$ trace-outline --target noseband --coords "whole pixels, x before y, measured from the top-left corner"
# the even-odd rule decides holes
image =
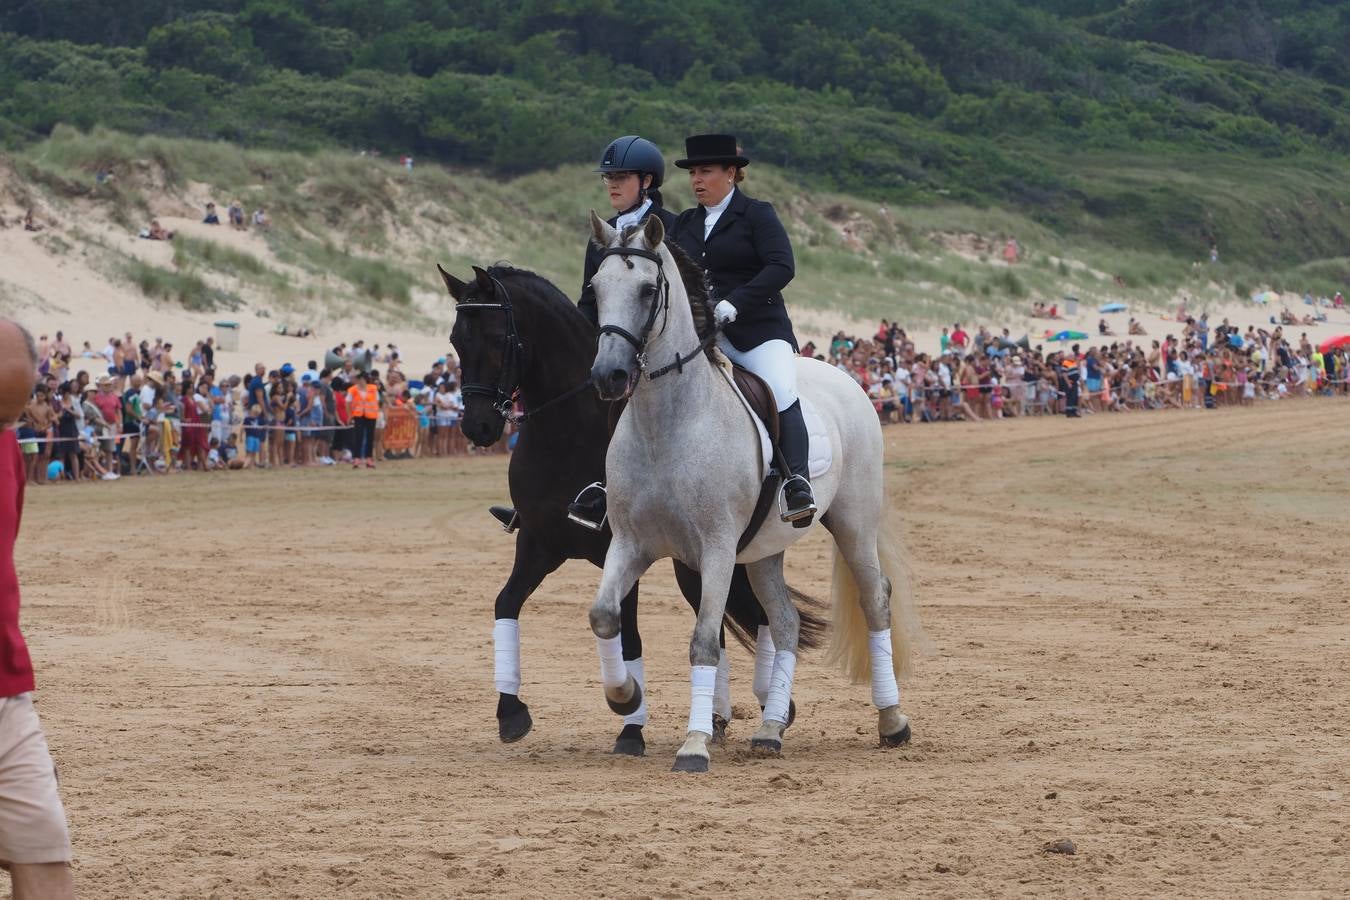
[[[665,331],[669,313],[669,281],[664,270],[663,259],[659,253],[637,247],[616,246],[605,249],[601,254],[601,263],[606,257],[619,256],[630,271],[635,267],[630,257],[635,256],[653,261],[658,268],[656,298],[652,304],[645,322],[638,336],[615,324],[602,324],[598,330],[600,335],[613,334],[623,339],[633,346],[636,351],[638,368],[651,380],[673,371],[683,372],[683,366],[708,349],[716,339],[718,329],[714,328],[691,353],[681,356],[677,353],[673,364],[649,371],[646,348],[658,315],[662,316],[661,332]]]
[[[612,256],[620,257],[629,270],[635,269],[631,257],[635,256],[655,262],[658,271],[656,297],[650,308],[647,319],[637,337],[619,325],[609,324],[601,325],[598,331],[600,335],[609,334],[617,335],[632,345],[636,351],[639,370],[647,371],[646,345],[658,315],[665,313],[662,320],[662,331],[664,331],[669,311],[669,283],[664,271],[663,260],[658,253],[637,247],[618,246],[605,249],[601,254],[601,261]]]
[[[502,365],[496,386],[465,382],[461,388],[462,396],[480,396],[488,399],[495,410],[509,423],[517,425],[548,407],[577,395],[591,385],[589,380],[533,409],[516,414],[512,409],[526,363],[525,347],[516,328],[512,303],[508,291],[495,276],[491,276],[495,301],[458,303],[456,312],[463,310],[487,310],[505,313],[505,328],[502,350]]]

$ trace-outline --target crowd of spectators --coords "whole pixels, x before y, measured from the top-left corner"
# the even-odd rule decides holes
[[[62,331],[38,339],[39,379],[18,426],[27,479],[36,484],[226,470],[351,465],[373,467],[378,459],[462,455],[471,451],[458,426],[463,407],[456,359],[438,358],[419,379],[408,379],[397,347],[343,343],[301,370],[288,363],[272,369],[259,362],[249,375],[218,373],[213,338],[200,341],[180,360],[171,342],[110,337],[101,351],[85,342],[78,356],[94,361],[95,375],[73,365],[74,354]],[[1058,413],[1072,415],[1168,408],[1210,408],[1292,397],[1350,393],[1350,340],[1322,350],[1303,333],[1287,336],[1282,326],[1241,328],[1182,313],[1173,333],[1150,339],[1133,318],[1127,334],[1117,338],[1102,321],[1096,344],[1077,333],[1047,334],[1042,343],[979,327],[968,333],[960,323],[942,330],[935,353],[921,350],[902,327],[884,320],[870,338],[837,333],[822,353],[811,343],[801,351],[845,370],[870,397],[883,423],[983,420]],[[415,434],[392,449],[384,444],[389,417],[416,422]]]
[[[360,341],[331,348],[325,368],[312,360],[301,370],[288,363],[272,369],[259,362],[250,374],[222,374],[216,369],[214,339],[199,341],[181,361],[168,341],[136,341],[130,333],[109,340],[100,352],[85,343],[79,356],[94,361],[95,375],[73,365],[72,350],[63,333],[38,338],[39,366],[37,384],[18,424],[27,480],[34,484],[106,480],[127,476],[256,469],[331,466],[347,463],[373,468],[377,460],[459,455],[471,452],[458,427],[462,408],[456,359],[442,356],[418,379],[407,378],[397,348],[368,348]],[[386,423],[396,416],[415,424],[394,449],[385,447]]]
[[[1303,333],[1288,337],[1282,327],[1239,329],[1226,319],[1212,327],[1206,314],[1177,322],[1176,332],[1151,340],[1133,319],[1130,334],[1117,338],[1106,328],[1098,343],[1058,341],[1033,342],[1028,336],[1014,340],[1006,328],[996,335],[983,326],[970,333],[959,324],[943,330],[936,353],[923,352],[900,326],[883,320],[875,334],[866,338],[837,333],[823,353],[808,343],[802,353],[827,361],[849,374],[867,392],[884,423],[981,420],[1053,413],[1070,415],[1150,409],[1250,405],[1260,401],[1318,394],[1347,395],[1349,341],[1324,352]]]

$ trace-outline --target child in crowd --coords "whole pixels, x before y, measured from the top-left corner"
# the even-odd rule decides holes
[[[285,429],[283,433],[284,448],[283,452],[285,465],[295,467],[300,464],[299,439],[297,428],[298,418],[298,400],[296,394],[288,392],[283,409],[282,423]]]
[[[431,436],[431,407],[429,402],[430,396],[426,388],[417,390],[413,394],[413,404],[418,422],[417,438],[412,451],[413,458],[419,458],[428,449]]]
[[[285,398],[279,389],[271,399],[267,414],[268,437],[267,446],[268,465],[273,468],[280,468],[284,463],[284,448],[285,442],[284,433],[281,429],[285,422]]]
[[[262,407],[258,404],[253,404],[249,410],[249,415],[243,419],[243,426],[245,438],[246,467],[267,468],[262,458],[263,442],[267,435],[267,421],[262,412]]]

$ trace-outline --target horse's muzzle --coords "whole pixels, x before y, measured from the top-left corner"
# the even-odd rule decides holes
[[[626,368],[597,364],[592,370],[591,377],[599,395],[602,399],[610,401],[628,398],[636,384],[635,372]]]
[[[466,414],[461,426],[461,430],[468,439],[476,446],[482,448],[491,447],[502,437],[504,421],[500,416],[487,417],[482,415],[472,416]]]

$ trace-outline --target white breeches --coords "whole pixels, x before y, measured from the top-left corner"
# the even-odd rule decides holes
[[[796,360],[797,355],[786,341],[776,339],[768,341],[748,351],[737,350],[724,336],[719,336],[717,346],[732,362],[754,373],[767,382],[774,394],[778,411],[782,412],[798,401]]]

